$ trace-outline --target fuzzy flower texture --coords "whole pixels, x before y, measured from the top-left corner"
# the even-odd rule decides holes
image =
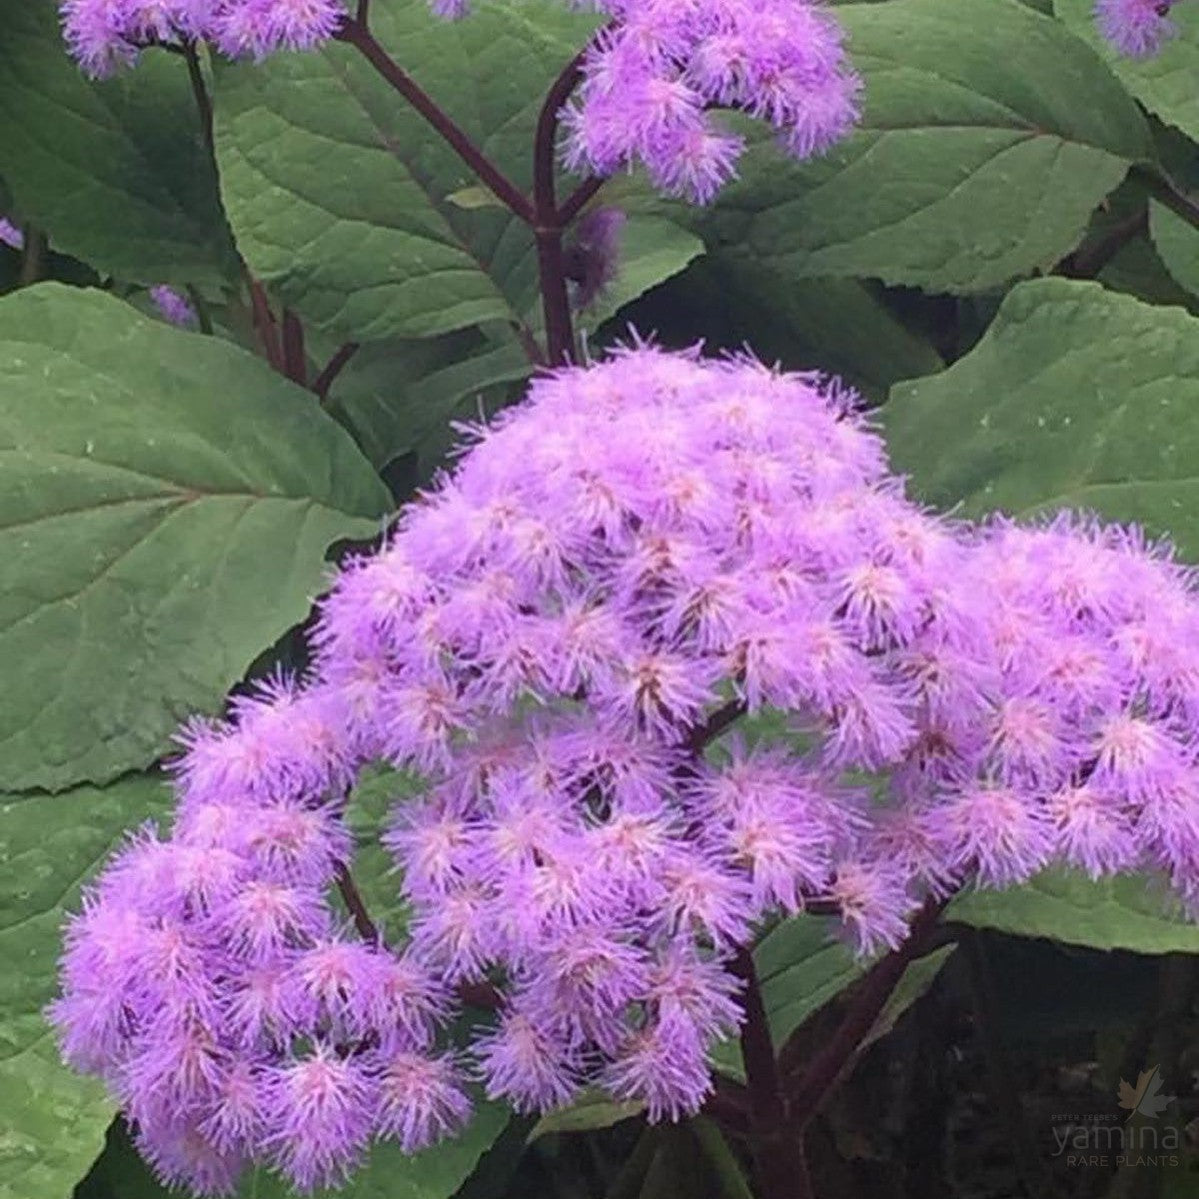
[[[168,836],[145,829],[112,862],[70,924],[55,1018],[68,1060],[108,1081],[160,1176],[207,1193],[228,1193],[246,1163],[265,1160],[302,1189],[339,1180],[379,1137],[412,1152],[458,1129],[470,1114],[470,1083],[526,1112],[566,1105],[588,1084],[668,1120],[698,1110],[711,1090],[709,1052],[742,1018],[731,958],[769,923],[817,900],[840,911],[844,932],[864,955],[901,943],[916,904],[964,885],[1006,887],[1057,859],[1100,875],[1147,865],[1165,870],[1192,911],[1199,910],[1199,603],[1192,574],[1134,532],[1063,517],[1039,527],[951,525],[909,502],[849,392],[818,376],[778,374],[749,359],[714,361],[638,347],[534,381],[526,402],[470,435],[457,469],[405,510],[383,550],[345,566],[321,604],[308,680],[277,680],[235,703],[227,721],[193,723],[177,768],[178,807]],[[353,853],[343,799],[365,767],[382,762],[404,772],[385,839],[411,920],[403,944],[385,944],[337,898]],[[497,1010],[452,1041],[447,1030],[470,986],[494,988]]]
[[[1097,26],[1103,37],[1120,53],[1133,58],[1148,58],[1158,53],[1165,42],[1176,34],[1177,29],[1170,17],[1170,12],[1177,0],[1096,0],[1094,11]]]
[[[605,175],[641,163],[659,190],[704,204],[733,176],[744,141],[723,128],[711,108],[738,109],[772,125],[785,152],[802,159],[824,151],[849,132],[856,120],[860,81],[847,63],[840,24],[817,0],[599,0],[596,7],[612,19],[584,58],[581,86],[565,111],[564,160],[571,169]],[[309,50],[329,40],[349,16],[341,0],[65,0],[62,10],[67,45],[86,72],[100,77],[134,61],[141,46],[203,38],[227,56],[261,58],[279,50]],[[459,0],[433,0],[433,10],[446,18],[464,15],[467,6]]]

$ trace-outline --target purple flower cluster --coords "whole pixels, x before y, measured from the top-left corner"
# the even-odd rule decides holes
[[[584,58],[581,87],[563,113],[567,129],[564,150],[567,166],[606,176],[622,168],[643,163],[657,189],[704,204],[734,175],[744,139],[723,129],[709,111],[714,108],[741,110],[774,127],[785,152],[802,159],[823,151],[847,134],[857,120],[860,81],[847,63],[841,26],[816,0],[601,0],[597,7],[612,18]],[[142,46],[206,39],[225,55],[260,59],[278,50],[308,50],[330,40],[348,15],[342,0],[64,0],[61,11],[69,50],[91,76],[103,76],[133,61]],[[433,12],[447,18],[463,16],[469,6],[461,0],[432,0]]]
[[[347,13],[340,0],[63,0],[61,11],[65,39],[70,52],[89,76],[104,77],[134,62],[141,48],[157,44],[177,45],[184,42],[207,41],[227,56],[261,59],[278,50],[309,50],[325,42],[334,34]]]
[[[1142,58],[1152,56],[1160,50],[1164,42],[1174,35],[1176,29],[1168,14],[1177,0],[1095,0],[1095,17],[1101,35],[1120,52],[1131,57]]]
[[[230,1190],[245,1162],[267,1160],[302,1189],[339,1179],[378,1137],[411,1151],[452,1132],[468,1117],[467,1078],[521,1110],[549,1110],[594,1084],[667,1120],[699,1109],[710,1090],[709,1051],[741,1018],[730,958],[768,922],[819,900],[839,909],[846,933],[864,954],[901,942],[916,904],[965,884],[1007,886],[1060,859],[1099,875],[1146,864],[1165,868],[1192,909],[1199,909],[1199,608],[1191,575],[1133,533],[1063,518],[1039,528],[951,525],[909,503],[849,393],[822,378],[638,347],[536,380],[524,405],[477,429],[455,472],[406,510],[382,551],[348,564],[321,605],[308,682],[277,681],[235,703],[227,721],[193,723],[177,770],[178,808],[169,837],[143,831],[107,869],[70,925],[55,1017],[69,1061],[106,1079],[136,1127],[140,1147],[162,1176],[212,1194]],[[382,762],[421,777],[419,797],[397,800],[386,837],[411,918],[403,946],[386,947],[339,905],[352,852],[343,799],[366,764]],[[495,988],[498,1014],[455,1050],[445,1032],[463,986]]]
[[[743,139],[723,129],[709,110],[716,108],[741,110],[773,126],[786,153],[801,159],[820,153],[848,134],[857,120],[860,82],[844,55],[842,28],[831,13],[809,0],[604,0],[598,6],[614,18],[585,60],[583,83],[567,111],[567,164],[605,176],[625,167],[643,163],[658,190],[706,204],[733,175],[744,146]]]

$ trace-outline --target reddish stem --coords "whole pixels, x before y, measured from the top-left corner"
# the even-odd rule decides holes
[[[338,867],[335,879],[338,890],[353,920],[356,929],[362,939],[371,944],[382,945],[382,938],[379,930],[369,915],[367,908],[348,868],[343,864]]]
[[[282,350],[284,374],[292,381],[303,387],[307,387],[307,364],[302,323],[291,309],[284,308],[282,326]]]
[[[540,110],[534,138],[533,180],[534,231],[537,247],[540,289],[542,296],[549,365],[555,366],[574,360],[576,352],[567,285],[563,240],[564,223],[558,213],[555,191],[555,156],[559,115],[564,105],[581,78],[582,66],[588,52],[586,47],[568,63],[549,89]]]
[[[384,80],[417,110],[475,174],[515,215],[528,224],[534,224],[534,209],[527,197],[488,159],[465,132],[391,57],[365,24],[355,18],[344,22],[335,35],[336,39],[353,46],[366,58]]]
[[[743,983],[742,1003],[745,1018],[739,1035],[747,1082],[751,1139],[755,1171],[762,1199],[811,1199],[801,1133],[792,1133],[788,1127],[788,1113],[767,1016],[751,951],[745,948],[739,950],[731,966],[732,971]]]
[[[730,701],[712,713],[704,723],[695,727],[686,740],[685,745],[693,754],[699,754],[714,740],[746,713],[747,707],[744,701],[739,699]]]
[[[274,370],[284,373],[283,353],[279,338],[277,324],[263,285],[247,273],[251,297],[254,327],[261,343],[267,360]]]
[[[359,344],[355,342],[347,342],[336,351],[314,381],[311,389],[323,403],[326,399],[332,384],[359,348]]]
[[[591,176],[579,185],[575,189],[562,204],[558,211],[558,219],[563,226],[569,225],[587,203],[599,192],[606,180],[605,176]]]

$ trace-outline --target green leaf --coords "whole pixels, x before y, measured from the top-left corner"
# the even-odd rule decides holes
[[[142,283],[218,284],[237,269],[237,259],[219,202],[215,172],[204,142],[184,60],[160,51],[147,52],[136,70],[102,82],[89,82],[65,52],[54,4],[24,0],[0,0],[0,160],[16,211],[48,234],[54,248],[84,260],[103,273]]]
[[[123,1121],[118,1118],[110,1127],[103,1152],[74,1192],[72,1199],[169,1199],[171,1192],[157,1181],[133,1144]]]
[[[637,1101],[614,1101],[601,1091],[587,1091],[578,1099],[567,1107],[556,1109],[540,1117],[530,1132],[528,1140],[533,1141],[550,1134],[588,1132],[608,1128],[627,1119],[633,1118],[644,1110],[644,1104]]]
[[[890,1033],[904,1013],[929,991],[944,965],[957,948],[955,944],[948,944],[940,947],[914,961],[908,966],[861,1045],[863,1050]]]
[[[1135,105],[1095,55],[1056,22],[1013,0],[894,0],[890,3],[848,5],[837,9],[849,32],[851,54],[867,85],[861,130],[822,158],[801,166],[784,161],[760,129],[737,183],[729,187],[698,225],[706,243],[757,262],[772,262],[792,277],[857,276],[951,292],[982,291],[1058,261],[1079,241],[1092,209],[1120,182],[1132,162],[1152,156],[1148,129]]]
[[[41,1012],[53,996],[64,913],[77,908],[81,887],[130,828],[166,810],[168,790],[157,778],[130,776],[103,788],[81,787],[56,797],[36,793],[0,796],[0,958],[6,965],[0,976],[0,1114],[0,1199],[65,1199],[100,1151],[114,1110],[99,1082],[76,1075],[60,1062],[54,1037]]]
[[[801,915],[784,921],[768,934],[755,949],[754,958],[773,1041],[779,1049],[794,1031],[815,1012],[865,973],[869,963],[855,956],[849,945],[835,935],[838,923],[834,918]]]
[[[398,944],[407,927],[408,909],[400,893],[400,881],[395,868],[394,859],[381,840],[396,806],[421,792],[424,786],[417,776],[384,767],[376,767],[364,772],[353,792],[346,810],[346,826],[354,837],[355,849],[352,875],[370,916],[390,944]]]
[[[744,1169],[720,1128],[715,1122],[701,1115],[693,1118],[687,1122],[687,1126],[711,1168],[713,1179],[717,1185],[717,1192],[724,1199],[755,1199],[744,1173]]]
[[[480,1158],[502,1132],[510,1119],[509,1109],[498,1103],[484,1102],[477,1105],[471,1122],[458,1137],[442,1142],[413,1156],[405,1156],[394,1142],[376,1143],[367,1162],[345,1185],[333,1190],[316,1192],[320,1199],[450,1199],[471,1174]],[[297,1193],[277,1176],[258,1168],[250,1174],[238,1193],[239,1199],[297,1199]]]
[[[1199,485],[1194,470],[1199,457],[1199,424],[1193,418],[1199,399],[1199,321],[1180,309],[1151,306],[1091,283],[1048,279],[1020,284],[1005,299],[991,327],[974,350],[941,374],[896,385],[884,415],[892,461],[923,499],[944,509],[961,503],[963,514],[975,516],[998,509],[1016,515],[1063,507],[1093,510],[1115,520],[1139,522],[1154,534],[1170,533],[1185,557],[1199,556]]]
[[[330,411],[349,429],[368,458],[378,468],[407,453],[417,454],[423,468],[431,467],[453,437],[450,422],[462,406],[471,406],[497,386],[526,378],[533,368],[515,339],[506,338],[496,343],[472,329],[420,340],[390,339],[361,346],[330,390]]]
[[[1054,10],[1058,18],[1075,34],[1095,49],[1134,97],[1164,121],[1181,129],[1193,138],[1199,137],[1199,95],[1194,84],[1199,72],[1199,14],[1190,5],[1179,5],[1170,11],[1170,20],[1177,30],[1177,35],[1166,42],[1158,53],[1144,58],[1135,59],[1120,53],[1102,38],[1095,25],[1093,0],[1054,0]]]
[[[1199,230],[1164,206],[1153,201],[1150,206],[1150,233],[1158,254],[1172,278],[1188,292],[1199,297]]]
[[[633,1193],[640,1199],[678,1199],[703,1195],[714,1179],[711,1159],[696,1144],[689,1122],[674,1124],[664,1123],[650,1130],[653,1135],[654,1152],[637,1192],[616,1191],[621,1195]]]
[[[1078,870],[1057,867],[1045,870],[1027,884],[1002,891],[971,891],[958,896],[947,909],[943,919],[1022,936],[1041,937],[1103,950],[1125,950],[1143,954],[1199,953],[1199,926],[1179,916],[1163,880],[1147,876],[1132,874],[1094,881]]]
[[[1164,262],[1152,241],[1143,236],[1130,241],[1115,254],[1096,277],[1106,288],[1130,295],[1151,305],[1175,305],[1188,308],[1195,315],[1199,310],[1199,301],[1187,292]]]
[[[261,361],[220,340],[179,331],[144,318],[104,293],[45,284],[0,299],[0,357],[7,383],[0,397],[0,597],[0,786],[60,788],[78,781],[102,781],[156,759],[180,718],[197,709],[212,710],[261,649],[305,615],[325,573],[325,550],[335,539],[371,537],[390,500],[365,459],[310,395],[269,371]]]

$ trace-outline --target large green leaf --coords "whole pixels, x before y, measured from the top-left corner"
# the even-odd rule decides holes
[[[1049,279],[1020,284],[1007,296],[988,332],[974,350],[941,374],[896,385],[884,415],[893,464],[909,476],[920,497],[944,509],[959,504],[968,516],[998,510],[1020,515],[1059,506],[1093,510],[1115,519],[1143,523],[1152,533],[1171,534],[1186,557],[1199,555],[1199,486],[1194,469],[1199,456],[1199,321],[1181,309],[1153,306],[1089,283]]]
[[[1182,271],[1175,257],[1167,259],[1166,248],[1174,231],[1172,228],[1163,238],[1155,230],[1153,237],[1139,236],[1120,248],[1105,265],[1096,278],[1108,288],[1131,295],[1152,305],[1173,305],[1187,308],[1194,315],[1199,315],[1199,297],[1186,289],[1187,268],[1184,261]],[[1157,212],[1161,207],[1154,202],[1151,206],[1150,226],[1153,230],[1158,223]],[[1184,231],[1199,241],[1199,237],[1190,226],[1182,222]],[[1172,222],[1178,219],[1163,208],[1166,217]],[[1194,244],[1187,249],[1194,254]]]
[[[77,906],[81,887],[127,830],[165,809],[167,790],[156,778],[126,777],[104,788],[83,787],[55,797],[36,793],[0,797],[0,959],[6,964],[0,975],[0,1144],[0,1199],[66,1199],[102,1148],[113,1110],[99,1082],[78,1076],[61,1064],[52,1033],[41,1013],[53,995],[63,913]]]
[[[1133,874],[1095,881],[1075,869],[1053,868],[1042,872],[1027,884],[1002,891],[968,891],[954,900],[945,913],[946,920],[1023,936],[1042,937],[1103,950],[1125,950],[1143,954],[1199,953],[1199,925],[1177,916],[1162,880]]]
[[[372,536],[390,499],[347,435],[319,408],[313,396],[271,373],[261,361],[219,339],[181,332],[151,321],[104,293],[45,284],[0,300],[0,358],[7,374],[0,405],[0,693],[0,786],[61,788],[78,781],[103,781],[159,756],[176,721],[194,709],[212,709],[262,648],[304,616],[326,570],[325,550],[336,539]]]
[[[1184,4],[1171,9],[1170,20],[1177,28],[1177,36],[1167,41],[1158,53],[1142,58],[1134,58],[1120,53],[1103,39],[1095,25],[1093,0],[1054,0],[1054,12],[1074,33],[1094,47],[1133,95],[1162,120],[1179,128],[1192,137],[1199,137],[1199,92],[1194,85],[1199,73],[1199,14],[1193,6]]]
[[[984,290],[1058,261],[1077,243],[1095,206],[1119,183],[1131,162],[1152,156],[1148,130],[1135,105],[1093,52],[1055,22],[1012,0],[895,0],[891,3],[845,5],[837,10],[849,31],[852,58],[866,82],[862,129],[823,158],[804,165],[786,164],[762,132],[745,162],[741,181],[729,187],[700,224],[706,243],[800,276],[850,275],[955,292]]]
[[[253,270],[316,326],[359,341],[433,336],[489,320],[534,330],[541,322],[534,242],[530,230],[481,190],[467,167],[351,46],[333,43],[317,53],[275,56],[266,64],[221,65],[216,72],[218,147],[223,194],[240,247]],[[482,4],[468,22],[446,23],[431,16],[424,0],[380,0],[371,9],[372,28],[383,44],[520,188],[530,187],[533,131],[543,92],[594,29],[595,19],[546,0]],[[608,300],[586,319],[593,324],[620,303],[685,266],[701,247],[696,238],[659,214],[634,217],[625,233],[625,267]]]
[[[136,282],[216,284],[238,267],[221,209],[211,158],[203,144],[200,121],[183,59],[157,51],[147,53],[136,70],[100,83],[88,81],[66,54],[54,4],[25,0],[0,0],[0,163],[20,216],[47,232],[54,248],[85,260],[101,272]]]

